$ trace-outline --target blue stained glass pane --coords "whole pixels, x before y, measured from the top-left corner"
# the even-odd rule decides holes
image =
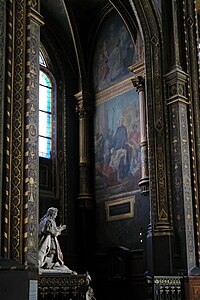
[[[44,72],[40,70],[39,83],[41,85],[48,86],[46,87],[52,88],[51,80],[49,78]]]
[[[52,139],[52,88],[52,84],[50,78],[42,71],[40,71],[40,75],[39,96],[39,155],[42,157],[49,158],[51,157]]]
[[[51,112],[52,95],[52,90],[46,87],[40,85],[39,88],[39,110],[48,111],[46,112]]]
[[[41,53],[40,51],[39,56],[39,61],[40,65],[42,65],[46,67],[46,64],[42,54]]]
[[[51,156],[51,139],[46,138],[39,136],[39,156],[41,157],[50,158]]]

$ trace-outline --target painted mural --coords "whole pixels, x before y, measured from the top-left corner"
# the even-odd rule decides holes
[[[127,68],[135,63],[135,47],[128,31],[125,25],[118,14],[115,12],[111,12],[105,20],[98,33],[97,40],[96,51],[94,55],[94,67],[93,71],[94,85],[95,92],[99,92],[127,78],[132,75]]]
[[[133,89],[124,93],[98,105],[96,109],[95,144],[96,185],[96,191],[103,192],[104,195],[110,196],[114,194],[122,193],[135,190],[138,190],[138,183],[141,177],[141,164],[140,141],[139,103],[138,93]]]

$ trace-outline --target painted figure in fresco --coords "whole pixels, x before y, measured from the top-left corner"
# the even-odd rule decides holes
[[[128,135],[126,126],[124,124],[124,119],[122,116],[119,120],[119,126],[116,131],[113,138],[112,153],[111,161],[113,158],[115,161],[115,165],[118,166],[118,179],[122,179],[124,178],[126,174],[127,158],[127,147]]]
[[[102,43],[102,50],[99,57],[99,60],[97,72],[97,78],[98,86],[97,84],[98,89],[103,89],[101,88],[108,84],[107,79],[108,74],[109,72],[108,63],[109,55],[106,43],[104,40]]]
[[[52,270],[60,270],[63,272],[69,273],[73,273],[73,271],[68,268],[68,267],[64,265],[63,256],[57,237],[61,234],[62,231],[66,229],[66,225],[61,225],[57,227],[55,219],[56,219],[58,210],[54,207],[50,207],[47,211],[45,215],[41,218],[39,226],[39,242],[38,263],[39,269]]]
[[[124,119],[122,116],[119,120],[119,126],[116,131],[114,136],[112,131],[108,131],[112,133],[112,135],[109,133],[109,137],[107,134],[107,144],[105,141],[104,150],[104,158],[103,175],[107,176],[109,185],[114,185],[119,184],[122,179],[126,176],[128,164],[127,157],[127,148],[128,136],[127,129],[124,125]]]
[[[119,32],[120,38],[120,42],[121,60],[121,75],[127,74],[128,72],[128,67],[132,64],[135,59],[134,54],[133,44],[130,38],[129,32],[128,31],[125,25],[122,25]]]
[[[116,150],[121,149],[126,149],[126,144],[128,140],[128,135],[126,126],[124,124],[124,119],[122,116],[119,120],[119,126],[116,131],[113,138],[113,143],[112,147]]]
[[[132,127],[132,131],[130,132],[127,144],[128,144],[128,154],[130,163],[129,172],[130,175],[134,175],[140,167],[140,133],[137,124],[133,124]]]
[[[95,163],[96,175],[100,174],[102,173],[103,163],[103,152],[104,142],[103,135],[98,133],[97,133],[94,138],[94,148],[96,159]]]

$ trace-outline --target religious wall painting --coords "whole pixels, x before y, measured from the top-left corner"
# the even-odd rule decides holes
[[[130,191],[138,190],[138,183],[141,178],[141,162],[140,139],[139,101],[137,92],[133,89],[97,105],[95,121],[95,160],[96,182],[96,192],[108,197],[119,194],[126,193]]]
[[[120,17],[116,12],[111,12],[105,19],[98,33],[97,38],[95,49],[93,65],[93,76],[94,86],[95,92],[99,92],[131,76],[132,75],[128,68],[136,62],[135,56],[135,46],[127,29],[124,23]]]

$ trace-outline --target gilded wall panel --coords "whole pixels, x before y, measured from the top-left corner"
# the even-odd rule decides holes
[[[38,127],[38,123],[37,119],[38,109],[35,103],[38,101],[38,84],[39,52],[39,26],[30,20],[31,12],[31,3],[22,0],[15,2],[11,1],[7,2],[8,15],[7,48],[6,73],[6,92],[5,115],[5,142],[4,146],[5,160],[4,166],[5,170],[3,197],[4,200],[2,214],[3,214],[4,250],[3,256],[7,257],[25,264],[37,262],[37,217],[38,195],[38,175],[37,158],[38,145],[37,141]],[[34,25],[37,27],[34,33],[34,29]]]
[[[4,133],[5,137],[4,152],[4,161],[5,175],[3,179],[3,184],[4,188],[2,192],[4,200],[2,207],[2,217],[3,223],[2,221],[3,239],[3,257],[10,257],[10,220],[9,216],[10,206],[10,196],[11,178],[10,151],[12,138],[11,137],[11,125],[12,109],[11,111],[12,94],[13,76],[12,72],[13,58],[12,52],[13,54],[13,22],[12,18],[14,9],[13,8],[11,1],[7,1],[7,9],[9,12],[7,19],[7,21],[9,24],[6,36],[7,40],[6,49],[7,55],[7,59],[5,63],[6,86],[5,93],[5,120]]]
[[[17,2],[14,8],[15,10],[15,54],[13,65],[14,69],[14,84],[13,88],[12,111],[12,156],[11,195],[11,207],[10,211],[11,215],[11,241],[10,256],[16,260],[21,261],[22,255],[22,241],[23,231],[21,221],[23,214],[22,206],[23,200],[23,178],[24,158],[23,154],[24,152],[23,147],[24,149],[24,136],[23,132],[24,124],[24,102],[25,80],[25,49],[24,32],[26,29],[26,5],[23,0]]]
[[[185,44],[187,71],[189,75],[188,84],[187,88],[189,92],[189,109],[190,131],[190,146],[192,158],[192,164],[193,186],[194,186],[193,190],[195,205],[195,215],[196,237],[196,242],[198,250],[198,260],[200,264],[200,238],[199,234],[200,228],[200,208],[199,204],[200,192],[199,186],[200,162],[200,147],[199,149],[200,141],[200,113],[199,90],[199,78],[200,74],[199,69],[199,65],[198,46],[197,41],[199,41],[199,36],[200,28],[198,28],[198,21],[196,12],[195,1],[187,0],[183,2],[183,18],[184,22]]]
[[[0,146],[1,144],[0,151],[0,178],[2,178],[3,170],[3,142],[4,132],[3,128],[4,122],[4,105],[5,97],[4,99],[5,70],[5,36],[6,32],[5,32],[6,12],[6,7],[5,2],[4,0],[0,0],[0,101],[1,105],[0,112]],[[0,192],[2,195],[2,180],[0,183]],[[0,210],[2,213],[2,203],[0,200]],[[0,250],[1,248],[1,243],[2,241],[0,239]],[[2,216],[0,212],[0,220]],[[0,233],[1,231],[1,224],[0,226]]]
[[[38,212],[39,190],[39,167],[38,144],[38,137],[39,119],[38,115],[39,111],[39,105],[38,101],[39,97],[39,56],[40,34],[40,28],[38,23],[34,22],[34,18],[29,19],[30,25],[28,32],[28,36],[30,37],[30,41],[27,45],[27,65],[26,106],[26,116],[25,123],[26,121],[25,132],[25,180],[25,200],[26,208],[25,212],[26,216],[26,223],[25,227],[26,235],[26,255],[27,263],[32,263],[37,265],[38,239],[37,226],[38,228]]]
[[[195,254],[194,253],[194,243],[193,220],[193,213],[191,201],[192,197],[191,190],[191,178],[190,163],[189,144],[188,129],[187,110],[187,106],[184,102],[180,104],[175,103],[171,104],[169,113],[170,117],[171,129],[170,127],[172,144],[171,145],[172,161],[172,181],[174,182],[173,191],[174,220],[174,221],[177,238],[175,242],[176,250],[179,255],[183,260],[186,254],[188,257],[188,269],[191,269],[193,267]],[[187,242],[185,244],[185,233],[187,238]]]

